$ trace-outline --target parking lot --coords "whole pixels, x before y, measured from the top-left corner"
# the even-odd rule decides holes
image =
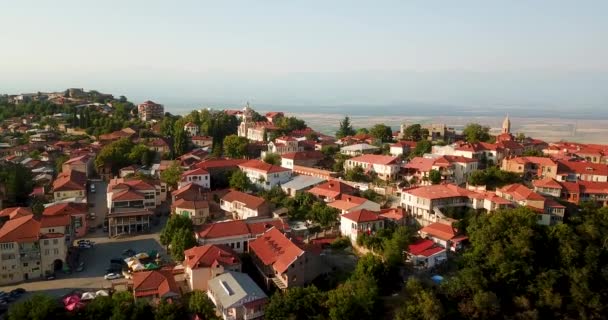
[[[153,234],[139,235],[127,238],[117,239],[108,239],[105,234],[100,234],[99,237],[87,237],[87,239],[96,242],[92,249],[80,249],[80,259],[86,263],[83,272],[75,272],[71,274],[66,274],[58,272],[55,280],[43,280],[21,283],[13,285],[0,287],[0,291],[9,291],[16,288],[23,288],[30,292],[41,292],[59,297],[77,289],[85,291],[92,290],[97,290],[110,287],[111,282],[103,278],[110,263],[110,259],[117,258],[123,258],[122,254],[124,250],[131,249],[138,253],[154,250],[158,252],[163,260],[167,260],[167,253],[158,241],[158,234]]]

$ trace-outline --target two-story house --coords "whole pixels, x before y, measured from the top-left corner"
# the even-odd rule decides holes
[[[255,239],[270,228],[275,228],[284,232],[289,233],[290,229],[288,224],[277,218],[271,218],[267,219],[260,219],[238,220],[226,221],[206,224],[196,229],[195,236],[199,245],[212,244],[228,246],[237,253],[247,252],[249,243],[251,240]]]
[[[314,167],[320,161],[324,159],[324,155],[319,151],[304,151],[300,152],[295,152],[285,153],[281,155],[281,166],[293,170],[295,166]]]
[[[521,174],[524,178],[556,178],[558,169],[558,164],[550,158],[542,157],[517,157],[513,158],[507,158],[503,159],[501,169],[507,171]]]
[[[312,253],[304,250],[299,247],[276,228],[271,228],[256,239],[249,243],[249,251],[258,270],[263,277],[267,286],[274,284],[280,289],[286,289],[295,286],[303,286],[309,283],[319,275],[321,271],[319,257]]]
[[[381,180],[392,180],[396,178],[400,170],[399,158],[393,156],[375,155],[368,154],[349,159],[345,161],[344,166],[345,170],[349,170],[358,167],[363,168],[366,173],[375,173]]]
[[[197,184],[205,188],[210,188],[210,175],[208,171],[202,168],[196,168],[182,173],[181,178],[178,184],[178,189],[190,183]]]
[[[181,291],[175,280],[175,278],[171,270],[160,269],[162,270],[143,271],[135,272],[133,274],[133,295],[136,301],[137,300],[141,299],[152,302],[159,302],[168,299],[175,299],[181,297]]]
[[[85,174],[79,171],[68,171],[60,173],[57,177],[53,182],[53,192],[54,200],[57,201],[68,199],[74,199],[74,201],[79,201],[86,198],[86,178]]]
[[[83,155],[71,158],[64,162],[62,166],[62,172],[77,171],[84,173],[86,177],[90,177],[94,172],[94,157],[90,155]]]
[[[317,197],[317,198],[326,202],[332,202],[339,198],[342,195],[353,195],[357,193],[357,189],[343,182],[336,180],[330,180],[326,182],[315,186],[307,191],[310,193]]]
[[[364,209],[375,211],[379,211],[381,206],[377,203],[362,197],[358,197],[350,195],[341,195],[333,201],[328,203],[327,205],[336,209],[342,214]]]
[[[236,252],[228,247],[221,245],[213,245],[209,244],[207,245],[199,246],[189,249],[184,252],[185,259],[183,263],[186,277],[190,290],[207,290],[208,281],[218,275],[228,271],[241,271],[241,262]]]
[[[292,171],[289,169],[274,165],[258,160],[251,160],[238,165],[239,169],[244,172],[252,183],[263,189],[268,190],[276,186],[278,186],[291,180]]]
[[[239,220],[257,217],[270,217],[270,204],[263,198],[241,192],[235,190],[230,192],[220,199],[220,208],[233,216],[233,219]]]
[[[180,198],[173,203],[171,207],[173,214],[184,216],[190,219],[194,225],[200,225],[204,223],[211,218],[210,211],[209,201],[205,200],[187,200],[183,198]]]
[[[376,212],[365,209],[354,211],[341,215],[340,230],[341,235],[349,238],[354,244],[356,241],[358,236],[365,233],[370,235],[379,230],[384,229],[385,226],[383,217]]]

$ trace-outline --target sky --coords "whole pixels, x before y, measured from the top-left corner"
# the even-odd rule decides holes
[[[385,106],[413,111],[427,105],[466,108],[494,108],[566,110],[608,108],[608,1],[486,1],[361,1],[322,0],[179,1],[131,0],[113,1],[31,0],[9,1],[2,1],[0,16],[0,93],[62,90],[69,87],[91,89],[126,96],[135,102],[151,99],[172,107],[215,105],[241,105],[248,101],[255,105],[281,106],[305,109],[326,106]]]

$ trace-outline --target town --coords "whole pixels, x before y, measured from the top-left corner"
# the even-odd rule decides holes
[[[29,319],[34,309],[46,315],[37,319],[72,317],[78,319],[156,319],[307,319],[317,314],[317,319],[450,319],[492,318],[503,313],[518,318],[603,318],[600,288],[608,282],[605,272],[608,219],[608,145],[541,140],[513,130],[507,114],[498,134],[484,124],[470,123],[460,132],[443,123],[405,123],[398,128],[371,123],[365,128],[354,128],[346,114],[334,136],[322,133],[280,110],[259,113],[250,103],[228,108],[204,108],[179,116],[153,100],[134,103],[123,97],[72,87],[62,92],[0,95],[0,310],[7,319]]]

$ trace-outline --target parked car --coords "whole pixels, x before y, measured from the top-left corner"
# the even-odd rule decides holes
[[[106,274],[104,277],[104,279],[108,280],[112,280],[122,278],[122,274],[114,273],[113,272]]]
[[[27,292],[26,289],[22,288],[17,288],[11,291],[12,292],[16,292],[20,294],[23,294]]]
[[[80,262],[76,269],[76,272],[82,272],[84,269],[84,262]]]
[[[90,191],[91,193],[95,193],[96,191],[95,185],[92,183],[90,185]]]
[[[78,244],[78,246],[79,248],[88,249],[93,247],[89,244],[85,243],[82,243]]]
[[[86,244],[91,246],[95,244],[96,243],[92,241],[87,239],[82,239],[77,241],[78,245],[82,244]]]
[[[94,212],[90,212],[88,216],[88,219],[91,220],[95,220],[96,218],[96,214]]]
[[[46,276],[46,280],[53,280],[55,279],[55,275],[56,274],[53,273],[49,274]]]

